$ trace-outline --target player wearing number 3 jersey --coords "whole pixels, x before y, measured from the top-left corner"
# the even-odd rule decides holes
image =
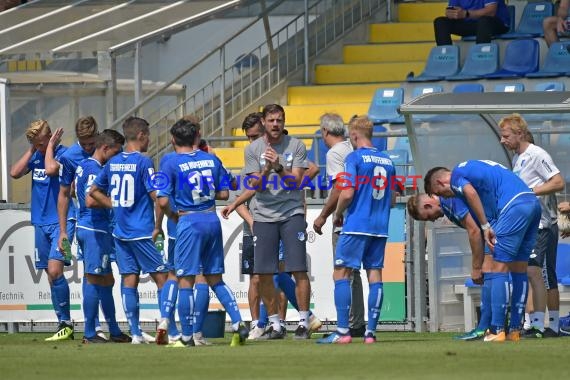
[[[336,247],[333,278],[335,282],[334,296],[337,313],[337,331],[325,338],[319,340],[318,343],[350,343],[352,339],[349,333],[349,314],[351,303],[350,275],[353,269],[360,269],[361,265],[367,270],[369,286],[368,307],[368,320],[364,343],[372,343],[376,341],[375,332],[381,309],[383,296],[382,270],[384,262],[385,245],[387,240],[390,211],[393,201],[391,187],[382,182],[395,176],[395,169],[392,161],[387,154],[381,152],[371,144],[373,123],[366,117],[355,117],[349,124],[349,137],[355,150],[346,157],[345,170],[352,178],[370,178],[366,183],[356,182],[344,187],[339,196],[334,221],[335,226],[343,228]],[[347,210],[346,217],[343,225],[343,212]]]

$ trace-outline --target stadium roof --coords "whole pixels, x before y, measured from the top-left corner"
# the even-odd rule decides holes
[[[124,0],[120,1],[84,0],[65,1],[49,0],[36,0],[4,12],[0,13],[0,55],[8,56],[21,55],[32,55],[44,57],[62,55],[70,53],[90,53],[106,50],[116,54],[129,49],[137,42],[146,43],[165,37],[216,16],[222,12],[238,5],[243,0],[210,0],[206,1],[186,0],[177,1],[169,0]]]
[[[570,92],[531,92],[491,93],[432,93],[416,98],[400,107],[400,113],[405,114],[436,114],[440,113],[453,114],[470,114],[503,113],[515,112],[524,113],[570,113]]]

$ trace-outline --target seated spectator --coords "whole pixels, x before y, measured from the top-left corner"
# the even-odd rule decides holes
[[[555,16],[548,17],[544,19],[543,23],[544,37],[546,42],[549,47],[553,42],[557,42],[559,39],[558,34],[565,34],[569,32],[569,20],[567,20],[569,13],[569,8],[570,0],[561,0],[556,14]]]
[[[508,32],[510,21],[509,13],[504,0],[450,0],[444,16],[436,18],[434,22],[435,39],[437,45],[452,45],[451,34],[462,36],[476,36],[476,44],[489,43],[494,35],[498,35]]]

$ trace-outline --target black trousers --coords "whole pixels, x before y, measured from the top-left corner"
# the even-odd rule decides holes
[[[434,26],[436,45],[452,45],[451,34],[462,36],[476,36],[476,43],[489,43],[494,35],[502,34],[508,32],[508,29],[499,18],[495,17],[484,16],[474,21],[467,21],[464,19],[450,19],[446,17],[439,17],[434,20]]]

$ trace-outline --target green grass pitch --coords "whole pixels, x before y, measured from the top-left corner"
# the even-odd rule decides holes
[[[263,341],[252,342],[240,347],[229,347],[229,336],[224,339],[211,339],[213,346],[176,349],[153,345],[138,346],[127,344],[84,345],[78,340],[59,342],[44,342],[44,338],[50,335],[37,333],[0,334],[0,378],[4,380],[53,379],[95,379],[99,380],[124,379],[312,379],[549,379],[566,378],[570,361],[570,338],[524,340],[520,342],[490,343],[453,341],[449,333],[380,332],[376,345],[363,345],[361,339],[355,339],[351,345],[315,345],[316,336],[307,341],[293,341],[290,334],[284,341]]]

